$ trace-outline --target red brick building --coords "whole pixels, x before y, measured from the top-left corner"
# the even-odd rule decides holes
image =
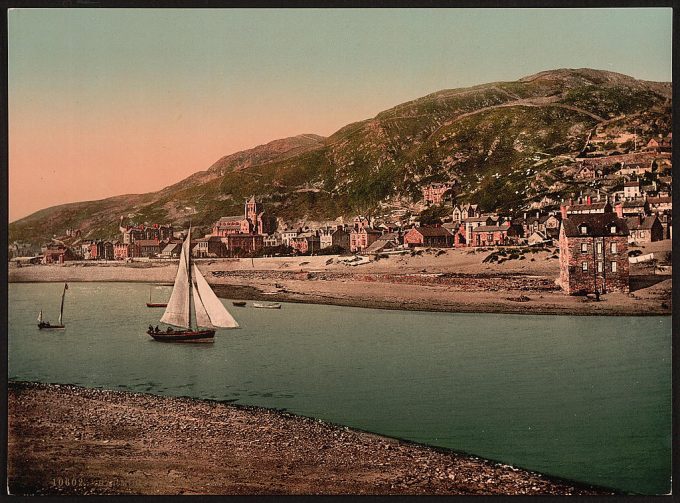
[[[453,235],[446,228],[438,226],[424,226],[422,227],[414,227],[404,234],[403,239],[404,245],[411,247],[423,246],[438,247],[451,247],[453,244]]]
[[[221,241],[226,244],[228,256],[233,257],[244,256],[258,251],[264,247],[264,235],[246,234],[229,234]]]
[[[134,243],[125,243],[117,242],[113,244],[113,255],[115,260],[125,260],[129,258],[139,257],[140,253],[138,245]]]
[[[629,292],[628,237],[629,233],[626,221],[613,212],[600,214],[585,214],[563,215],[559,236],[560,256],[560,282],[563,289],[567,294],[590,293],[605,293],[613,291]]]
[[[350,252],[358,252],[366,249],[382,235],[382,232],[367,226],[365,226],[358,229],[356,227],[351,230],[349,240]]]
[[[305,232],[298,235],[291,240],[291,246],[301,254],[311,253],[310,254],[317,252],[321,248],[320,237],[315,234],[311,232]]]
[[[503,225],[486,225],[473,228],[471,232],[472,237],[471,242],[467,245],[476,247],[485,246],[502,246],[512,244],[516,244],[518,239],[521,235],[521,227],[517,226],[513,226],[508,221]]]
[[[422,190],[423,198],[426,203],[435,204],[441,204],[444,200],[444,195],[453,185],[449,183],[432,183],[420,189]]]

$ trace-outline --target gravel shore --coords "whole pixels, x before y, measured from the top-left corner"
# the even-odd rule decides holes
[[[392,439],[278,411],[213,402],[58,385],[11,382],[9,388],[8,478],[10,493],[17,495],[158,494],[503,494],[585,495],[612,494],[605,490],[557,479],[472,457]]]

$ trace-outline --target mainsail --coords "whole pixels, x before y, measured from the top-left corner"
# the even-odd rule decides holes
[[[198,301],[195,300],[196,309],[198,321],[199,303],[207,312],[212,326],[224,328],[239,328],[238,324],[215,294],[198,268],[193,264],[193,277],[195,278],[198,292]]]
[[[38,316],[38,322],[41,323],[43,322],[43,314],[41,309]]]
[[[160,321],[172,325],[184,328],[190,328],[190,287],[188,274],[190,250],[191,229],[189,229],[189,233],[182,247],[179,261],[179,265],[172,293],[165,311]]]

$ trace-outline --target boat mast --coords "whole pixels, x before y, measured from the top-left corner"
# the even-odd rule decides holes
[[[194,330],[192,323],[192,316],[193,294],[193,281],[191,269],[191,224],[190,226],[188,236],[187,238],[189,241],[188,251],[186,259],[187,261],[187,269],[189,285],[189,329]]]
[[[62,295],[60,312],[59,321],[59,325],[62,325],[63,310],[64,306],[65,293],[67,288],[67,284],[65,284],[64,289]]]

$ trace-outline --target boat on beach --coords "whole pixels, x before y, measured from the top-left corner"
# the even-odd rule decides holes
[[[252,306],[256,308],[275,309],[281,309],[281,304],[279,303],[258,303],[254,302]]]
[[[164,330],[149,326],[147,333],[155,340],[161,342],[188,343],[205,342],[214,342],[215,328],[239,328],[238,324],[215,294],[198,268],[192,263],[190,249],[191,227],[183,244],[172,292],[165,311],[160,321],[170,326]]]
[[[43,313],[41,308],[38,317],[38,328],[42,330],[61,330],[65,329],[65,325],[63,323],[63,313],[64,307],[65,293],[68,288],[68,284],[66,282],[62,294],[60,312],[58,324],[54,325],[47,321],[43,321]]]

